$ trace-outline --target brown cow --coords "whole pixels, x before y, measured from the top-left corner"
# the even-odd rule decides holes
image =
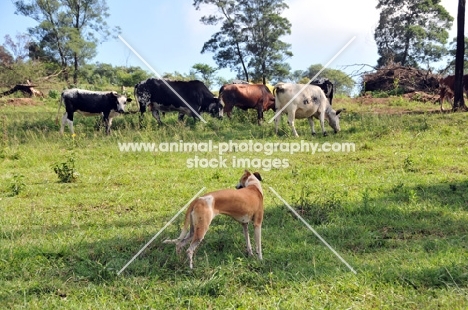
[[[451,98],[453,99],[454,93],[454,89],[455,77],[454,75],[450,75],[446,77],[439,80],[440,97],[439,100],[441,111],[444,111],[442,104],[446,97]],[[464,91],[467,95],[468,97],[468,75],[464,75],[463,78],[463,85]]]
[[[275,98],[268,88],[262,84],[227,84],[222,86],[219,92],[220,103],[224,105],[224,111],[230,119],[233,106],[245,110],[252,108],[257,110],[258,118],[258,125],[260,125],[263,118],[263,112],[269,109],[275,110]]]

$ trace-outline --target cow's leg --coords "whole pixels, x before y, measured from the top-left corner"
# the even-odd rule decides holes
[[[263,119],[263,107],[261,106],[257,108],[257,109],[258,125],[260,126]]]
[[[325,113],[324,111],[320,113],[319,117],[320,125],[322,130],[323,136],[327,136],[328,135],[325,129]]]
[[[314,123],[314,121],[313,116],[309,117],[308,120],[311,128],[311,132],[314,137],[316,134]]]
[[[233,107],[233,106],[227,103],[225,103],[223,110],[224,112],[222,113],[226,113],[229,119],[231,119],[231,115]]]
[[[281,117],[282,113],[279,113],[275,118],[274,120],[275,124],[275,133],[277,136],[278,132],[278,128],[281,123]]]
[[[66,122],[67,123],[71,134],[73,135],[74,134],[73,121],[73,112],[65,112],[64,116],[62,118],[61,134],[63,134],[64,130],[64,126]]]
[[[181,112],[179,112],[178,117],[178,121],[182,122],[184,119],[185,114]]]
[[[109,135],[110,133],[110,126],[111,120],[110,122],[109,115],[111,113],[107,112],[108,113],[104,112],[102,116],[102,119],[104,123],[106,130],[106,134]]]
[[[296,130],[294,125],[295,115],[295,110],[293,110],[288,112],[288,122],[292,129],[292,132],[295,137],[298,137],[298,134]]]
[[[157,121],[159,125],[162,125],[162,123],[160,119],[159,111],[155,109],[152,109],[151,111],[153,116]]]
[[[60,134],[63,135],[64,133],[64,129],[66,122],[67,124],[68,119],[67,112],[65,112],[62,117],[60,130]]]
[[[248,223],[242,223],[243,231],[246,242],[246,247],[248,255],[251,256],[253,255],[253,253],[252,249],[249,235],[248,230]]]
[[[106,127],[106,133],[109,135],[111,131],[112,122],[113,118],[108,118],[107,122],[105,123],[107,124]]]

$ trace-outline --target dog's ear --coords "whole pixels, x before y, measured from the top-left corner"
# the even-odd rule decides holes
[[[260,172],[254,172],[253,175],[260,181],[262,181],[262,178],[260,174],[258,173]]]

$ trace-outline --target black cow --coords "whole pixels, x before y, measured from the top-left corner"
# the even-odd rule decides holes
[[[131,99],[112,91],[90,91],[75,88],[62,91],[57,114],[57,121],[60,108],[64,103],[66,111],[63,116],[60,131],[63,135],[65,123],[67,123],[72,134],[74,133],[73,124],[73,118],[74,112],[79,112],[86,116],[101,115],[107,129],[105,133],[110,134],[110,129],[113,117],[125,112],[125,104],[133,100]]]
[[[309,84],[319,86],[323,91],[326,97],[329,101],[330,105],[332,105],[332,101],[334,93],[334,85],[329,79],[323,78],[319,78],[321,79],[315,79]]]
[[[172,81],[150,78],[135,85],[134,92],[135,98],[139,104],[141,115],[146,111],[147,107],[149,107],[154,118],[161,124],[159,111],[164,112],[176,111],[179,112],[179,120],[183,120],[185,114],[192,116],[195,120],[198,115],[203,112],[208,112],[214,117],[222,117],[223,113],[222,106],[219,101],[202,82],[197,80],[187,81]],[[185,102],[180,99],[179,96],[183,98]]]

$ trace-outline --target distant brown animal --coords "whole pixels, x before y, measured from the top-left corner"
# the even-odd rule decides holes
[[[219,92],[220,103],[224,105],[224,111],[230,119],[233,107],[237,107],[243,110],[252,109],[257,109],[257,121],[259,126],[263,118],[263,112],[264,112],[270,109],[275,110],[275,98],[268,88],[262,84],[227,84],[222,86]]]
[[[440,79],[439,83],[440,95],[439,100],[441,111],[444,111],[443,107],[443,103],[446,97],[453,99],[454,95],[454,89],[455,77],[454,75],[450,75],[446,77],[441,79]],[[468,75],[464,75],[463,78],[464,91],[467,95],[468,97]]]

